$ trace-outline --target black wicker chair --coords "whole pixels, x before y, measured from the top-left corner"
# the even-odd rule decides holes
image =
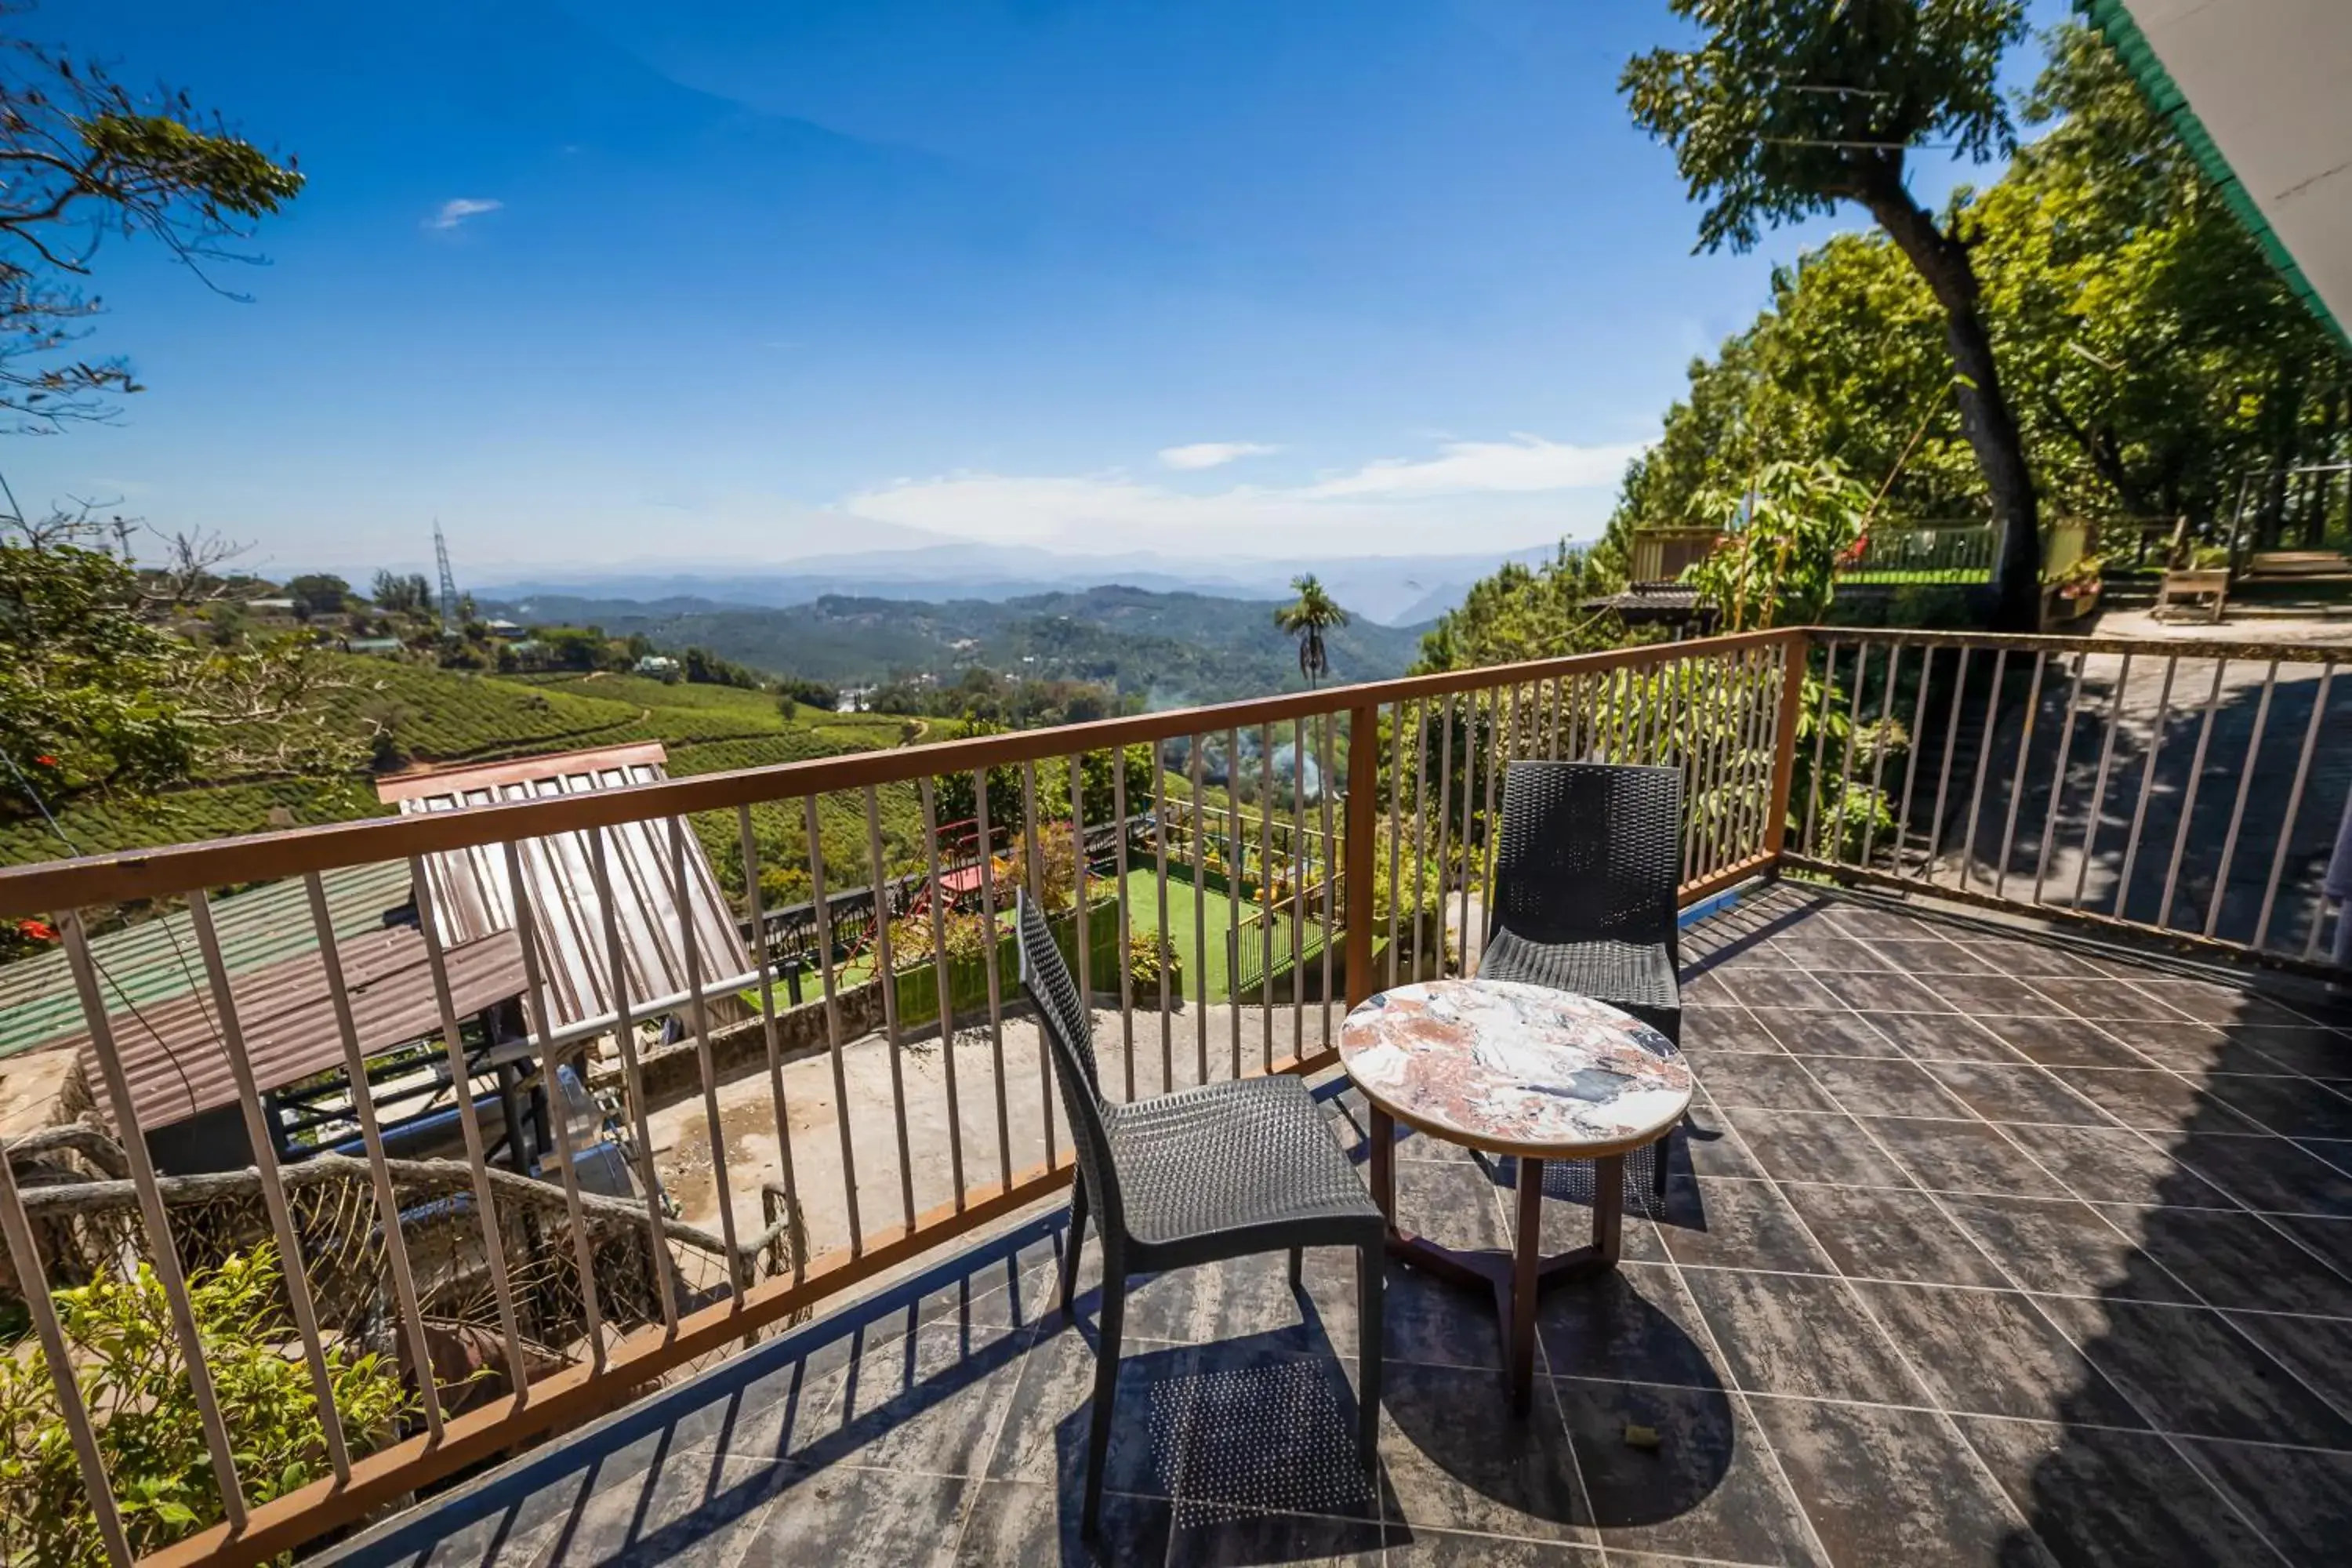
[[[1207,1084],[1128,1105],[1108,1101],[1101,1095],[1087,1011],[1041,910],[1023,893],[1018,901],[1020,979],[1038,1011],[1076,1144],[1077,1170],[1060,1280],[1063,1309],[1069,1310],[1087,1219],[1093,1215],[1104,1249],[1097,1371],[1087,1463],[1083,1526],[1089,1537],[1097,1529],[1113,1412],[1127,1288],[1135,1276],[1288,1248],[1291,1285],[1299,1286],[1304,1247],[1354,1247],[1359,1255],[1360,1454],[1368,1469],[1374,1465],[1381,1379],[1383,1276],[1387,1230],[1381,1215],[1301,1080],[1276,1076]]]
[[[1681,874],[1682,779],[1678,769],[1520,760],[1508,765],[1487,935],[1477,969],[1480,978],[1531,983],[1586,994],[1631,1013],[1679,1046],[1681,1017],[1676,891]],[[1671,1132],[1651,1147],[1654,1186],[1663,1194],[1670,1165]]]

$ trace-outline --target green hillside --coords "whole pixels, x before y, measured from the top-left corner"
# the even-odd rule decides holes
[[[803,709],[787,721],[770,694],[730,688],[676,684],[617,674],[508,679],[370,658],[324,654],[337,685],[327,701],[326,723],[357,737],[379,723],[388,729],[406,767],[451,765],[644,741],[664,742],[674,776],[767,765],[901,744],[914,725],[916,739],[941,738],[952,726],[883,714],[842,714]],[[70,848],[36,816],[0,821],[0,863],[17,864],[61,857],[216,837],[383,815],[370,776],[331,780],[226,779],[190,785],[136,805],[91,796],[68,803],[58,816]],[[863,823],[844,816],[837,829],[828,805],[827,845],[863,846]],[[885,810],[893,838],[909,835],[912,797]],[[761,826],[781,849],[786,824],[781,819]],[[721,828],[712,824],[704,834],[718,847]]]
[[[540,596],[531,601],[534,618],[600,626],[612,637],[640,635],[673,651],[695,645],[753,668],[843,684],[877,683],[895,677],[927,673],[946,682],[973,665],[1016,676],[1097,682],[1160,706],[1232,700],[1302,688],[1294,643],[1275,627],[1270,602],[1107,585],[1002,601],[956,600],[941,603],[835,595],[781,608],[731,607],[704,601],[635,602]],[[1358,619],[1328,637],[1332,679],[1351,682],[1402,675],[1419,652],[1419,629],[1392,627]]]

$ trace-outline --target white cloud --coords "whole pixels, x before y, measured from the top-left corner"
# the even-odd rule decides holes
[[[454,229],[469,217],[499,210],[505,205],[498,199],[468,198],[454,198],[444,203],[433,216],[425,220],[425,226],[431,229],[443,230]]]
[[[1354,471],[1295,487],[1238,485],[1205,495],[1182,492],[1117,471],[1081,476],[1017,476],[968,471],[925,479],[902,479],[848,496],[832,509],[857,519],[983,542],[1103,552],[1134,549],[1219,551],[1244,555],[1327,550],[1353,554],[1505,547],[1589,531],[1605,517],[1610,494],[1639,444],[1574,446],[1521,435],[1505,442],[1447,442],[1433,458],[1378,459]]]
[[[1581,446],[1552,442],[1535,436],[1517,433],[1504,442],[1446,441],[1436,458],[1423,460],[1377,459],[1351,474],[1320,481],[1303,492],[1320,497],[1431,495],[1479,492],[1528,492],[1614,485],[1628,461],[1643,450],[1643,444]]]
[[[1160,462],[1168,468],[1184,470],[1203,469],[1221,466],[1244,458],[1270,455],[1283,450],[1278,445],[1246,442],[1203,442],[1161,448],[1157,455]]]

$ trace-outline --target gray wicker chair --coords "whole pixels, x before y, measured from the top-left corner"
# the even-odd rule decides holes
[[[1115,1397],[1126,1293],[1135,1276],[1288,1248],[1291,1285],[1299,1287],[1304,1247],[1350,1247],[1359,1252],[1360,1451],[1368,1470],[1374,1465],[1381,1379],[1383,1276],[1387,1231],[1381,1214],[1301,1080],[1286,1075],[1207,1084],[1127,1105],[1106,1100],[1100,1090],[1088,1015],[1042,911],[1023,893],[1018,900],[1020,979],[1037,1010],[1076,1144],[1077,1168],[1060,1279],[1062,1309],[1069,1310],[1087,1220],[1094,1216],[1104,1250],[1097,1372],[1087,1463],[1083,1527],[1089,1537],[1097,1530]]]
[[[1480,978],[1524,982],[1575,992],[1611,1004],[1649,1024],[1678,1047],[1681,1025],[1676,890],[1681,873],[1682,778],[1678,769],[1521,760],[1507,769],[1488,930],[1478,969]],[[1666,1190],[1671,1133],[1651,1147],[1653,1185],[1661,1194]]]

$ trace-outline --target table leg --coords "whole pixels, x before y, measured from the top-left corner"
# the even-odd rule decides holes
[[[1615,1265],[1621,1255],[1624,1156],[1621,1154],[1599,1158],[1595,1163],[1595,1191],[1592,1247],[1597,1259],[1604,1265]]]
[[[1394,1150],[1395,1140],[1393,1120],[1384,1110],[1373,1105],[1370,1110],[1368,1134],[1370,1146],[1370,1178],[1371,1194],[1391,1233],[1396,1229]]]
[[[1517,1192],[1516,1252],[1512,1268],[1510,1309],[1507,1316],[1507,1373],[1513,1414],[1524,1417],[1530,1410],[1538,1289],[1541,1269],[1541,1207],[1545,1162],[1522,1156],[1517,1162]]]

